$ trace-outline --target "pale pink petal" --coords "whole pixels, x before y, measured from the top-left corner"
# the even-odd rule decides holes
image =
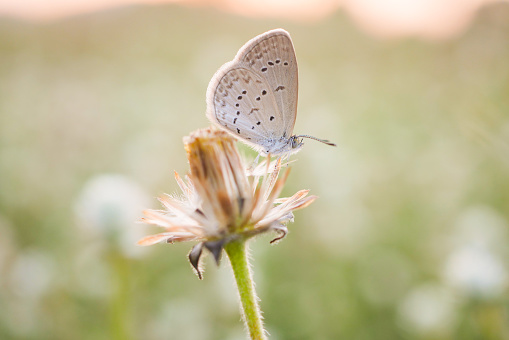
[[[173,234],[171,233],[159,233],[161,234],[150,235],[143,238],[137,242],[137,244],[143,246],[147,246],[162,242],[165,242],[173,236]]]
[[[291,197],[288,204],[283,204],[275,207],[263,216],[266,216],[255,225],[260,226],[265,226],[279,220],[294,210],[300,209],[306,207],[311,204],[314,200],[318,198],[317,196],[311,196],[304,198],[303,196],[307,195],[308,190],[302,190]],[[292,199],[295,197],[302,197],[300,198]]]
[[[190,201],[193,196],[193,188],[185,183],[176,171],[174,173],[176,181],[183,193],[187,199],[187,201]]]
[[[147,236],[143,238],[137,242],[138,245],[147,246],[163,242],[178,242],[185,241],[198,240],[202,238],[189,232],[166,232]]]
[[[194,222],[201,225],[205,225],[209,224],[209,222],[203,213],[197,212],[197,208],[186,207],[172,199],[171,197],[167,196],[162,196],[158,198],[165,208],[166,208],[173,213],[178,217],[191,223]]]

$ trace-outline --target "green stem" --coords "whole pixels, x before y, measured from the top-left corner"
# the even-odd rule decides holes
[[[243,314],[243,318],[250,335],[251,340],[263,340],[267,339],[264,332],[261,314],[258,303],[248,259],[246,240],[237,240],[227,244],[224,248],[229,258],[234,274],[239,292]]]
[[[111,321],[111,339],[122,340],[127,340],[131,338],[128,329],[129,299],[129,286],[130,282],[129,277],[129,262],[123,255],[116,251],[114,251],[109,255],[110,259],[110,264],[113,272],[114,286],[114,292],[112,295],[110,310]]]

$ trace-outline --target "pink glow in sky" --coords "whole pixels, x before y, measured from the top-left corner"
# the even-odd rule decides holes
[[[380,37],[419,36],[429,38],[446,38],[461,33],[468,25],[478,9],[482,6],[497,0],[0,0],[0,15],[7,15],[34,20],[50,20],[73,15],[133,4],[153,4],[167,2],[173,2],[197,6],[203,5],[216,7],[229,12],[252,17],[267,17],[309,21],[322,19],[339,9],[345,10],[364,31]],[[498,0],[500,2],[509,0]]]
[[[20,17],[25,19],[42,20],[51,20],[69,16],[98,11],[105,9],[113,8],[119,6],[127,6],[131,4],[151,4],[175,2],[179,2],[179,0],[89,0],[0,0],[0,14],[8,15],[16,17]],[[181,2],[187,2],[184,0]]]
[[[371,0],[345,0],[344,5],[345,10],[367,31],[378,36],[394,36],[417,35],[433,38],[447,37],[462,32],[468,25],[478,9],[487,4],[495,1],[487,0]]]

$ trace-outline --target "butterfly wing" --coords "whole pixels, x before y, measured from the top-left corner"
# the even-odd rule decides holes
[[[207,92],[207,117],[214,123],[259,151],[271,149],[276,142],[285,133],[284,128],[283,116],[278,112],[278,108],[274,94],[270,90],[270,85],[261,77],[241,63],[233,61],[222,66],[212,79]]]
[[[252,39],[240,49],[234,60],[222,66],[216,73],[209,84],[207,92],[207,115],[209,120],[260,151],[265,149],[266,152],[274,150],[286,144],[288,139],[292,134],[296,116],[298,81],[298,74],[297,63],[292,42],[288,33],[282,29],[278,29],[267,32]]]
[[[282,29],[275,29],[260,35],[247,42],[238,52],[235,61],[247,64],[252,71],[264,79],[268,84],[274,94],[279,111],[282,115],[286,136],[291,137],[296,119],[298,92],[298,70],[295,52],[291,38],[288,32]]]

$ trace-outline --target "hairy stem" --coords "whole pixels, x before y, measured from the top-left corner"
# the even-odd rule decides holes
[[[247,246],[245,240],[239,240],[228,243],[224,248],[229,258],[234,274],[239,292],[244,321],[247,329],[248,329],[251,340],[267,340],[265,334],[262,321],[261,312],[258,305],[258,298],[256,294],[248,259],[247,250]]]

